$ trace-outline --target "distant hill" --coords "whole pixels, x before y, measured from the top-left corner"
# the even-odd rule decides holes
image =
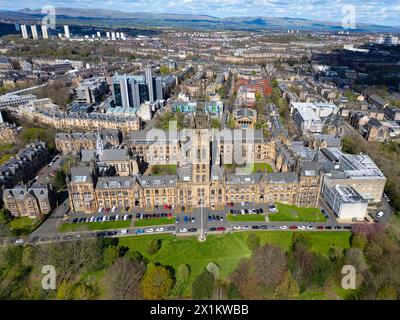
[[[135,12],[123,12],[114,10],[66,8],[61,7],[56,9],[57,16],[63,20],[73,20],[74,23],[80,22],[85,23],[96,23],[96,21],[104,23],[104,21],[131,27],[143,26],[150,27],[179,27],[224,30],[289,30],[287,29],[314,31],[333,31],[342,30],[341,23],[325,21],[310,20],[298,18],[280,17],[235,17],[219,18],[208,15],[194,14],[149,13]],[[37,19],[43,16],[40,9],[30,9],[26,8],[18,11],[0,11],[0,17],[22,19]],[[374,32],[395,32],[400,31],[400,27],[393,27],[359,23],[355,31]]]

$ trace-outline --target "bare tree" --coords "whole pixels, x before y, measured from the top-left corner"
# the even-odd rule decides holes
[[[266,286],[268,289],[272,289],[276,287],[281,281],[286,271],[287,267],[287,260],[284,252],[279,246],[268,244],[263,246],[256,250],[253,256],[253,263],[255,271],[255,275],[262,285]]]
[[[119,300],[136,299],[142,299],[142,292],[140,282],[142,278],[145,271],[145,266],[142,262],[132,261],[126,258],[120,257],[112,264],[108,270],[107,276],[107,281],[109,285],[109,294],[111,299]]]

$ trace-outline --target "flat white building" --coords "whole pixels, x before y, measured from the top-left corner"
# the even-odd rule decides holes
[[[322,190],[322,195],[324,199],[329,206],[340,221],[346,222],[357,221],[364,221],[366,216],[367,212],[368,201],[363,198],[354,188],[350,186],[345,186],[339,185],[331,186],[324,183]]]
[[[293,115],[293,120],[296,125],[300,131],[304,134],[309,133],[307,132],[314,133],[321,133],[322,131],[323,125],[322,121],[318,115],[311,109],[307,108],[299,108],[294,110]]]

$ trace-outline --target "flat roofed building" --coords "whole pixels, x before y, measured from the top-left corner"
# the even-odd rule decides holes
[[[322,188],[322,195],[324,199],[329,206],[337,217],[342,221],[364,221],[366,216],[367,212],[368,201],[363,198],[353,187],[349,186],[336,185],[332,186],[325,184]]]

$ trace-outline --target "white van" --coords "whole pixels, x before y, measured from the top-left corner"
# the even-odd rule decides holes
[[[381,211],[376,214],[376,218],[379,219],[385,214],[383,213],[385,212]]]

